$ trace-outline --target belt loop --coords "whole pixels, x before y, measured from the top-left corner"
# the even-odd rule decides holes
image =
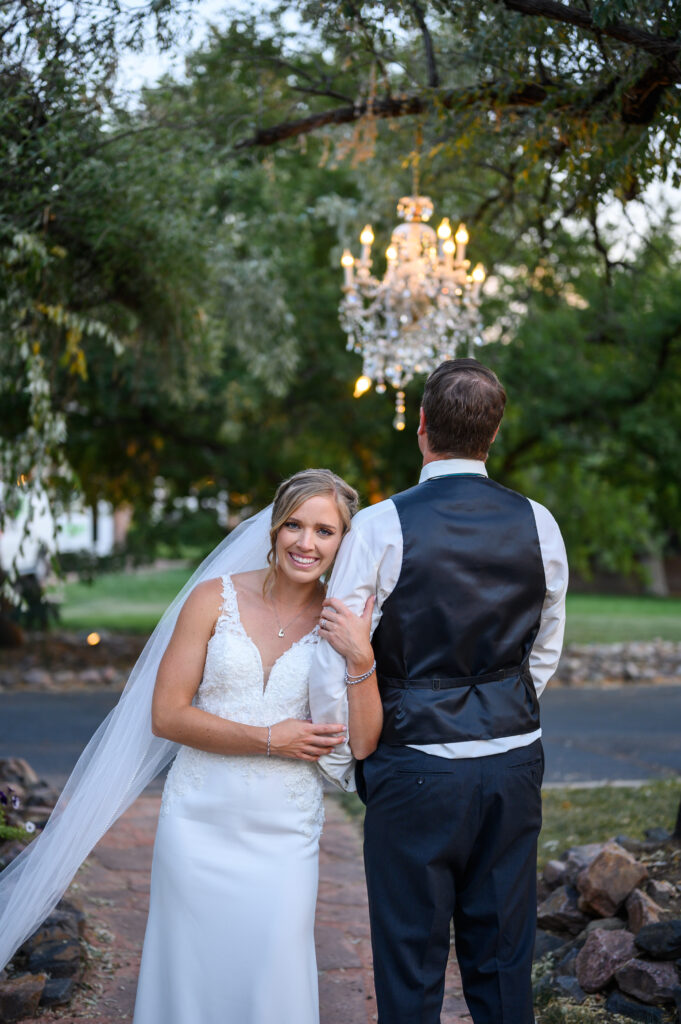
[[[435,690],[440,690],[440,680],[439,678],[437,679],[433,679],[432,684],[432,689]]]

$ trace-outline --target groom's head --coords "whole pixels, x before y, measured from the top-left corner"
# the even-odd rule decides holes
[[[463,358],[444,361],[431,373],[426,382],[422,404],[419,431],[419,444],[423,455],[427,451],[434,457],[452,457],[485,460],[503,415],[506,399],[505,391],[495,374],[475,359]]]

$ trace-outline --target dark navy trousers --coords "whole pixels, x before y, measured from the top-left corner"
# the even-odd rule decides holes
[[[444,975],[450,949],[450,923],[454,921],[455,945],[466,1001],[475,1024],[533,1024],[531,970],[536,918],[536,851],[541,822],[541,785],[544,763],[541,741],[498,755],[454,760],[425,754],[407,747],[382,745],[358,767],[358,791],[366,803],[364,846],[379,1024],[439,1024],[444,990]]]

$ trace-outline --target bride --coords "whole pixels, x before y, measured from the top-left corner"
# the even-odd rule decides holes
[[[171,756],[177,754],[165,784],[153,859],[150,904],[133,1024],[317,1024],[319,1017],[313,930],[319,840],[323,816],[321,778],[315,762],[345,739],[346,725],[309,722],[308,675],[325,596],[321,577],[328,573],[357,505],[357,493],[329,470],[305,470],[280,485],[272,507],[232,534],[201,568],[159,626],[136,667],[118,705],[82,755],[43,834],[0,875],[0,967],[54,905],[88,850]],[[372,598],[360,617],[342,608],[344,629],[324,634],[347,661],[348,687],[348,737],[352,750],[363,758],[376,747],[382,719],[369,636]]]

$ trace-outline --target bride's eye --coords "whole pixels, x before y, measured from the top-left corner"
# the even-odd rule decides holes
[[[296,521],[286,521],[288,522],[284,523],[284,527],[288,529],[296,529],[300,526],[299,525]]]

